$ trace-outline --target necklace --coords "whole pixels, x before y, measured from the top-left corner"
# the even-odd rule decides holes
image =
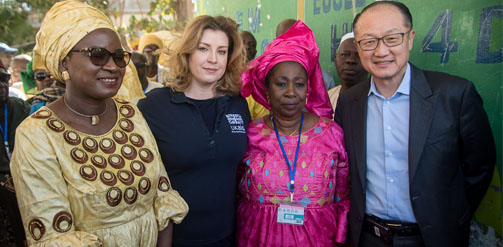
[[[291,164],[291,160],[289,160],[286,153],[279,136],[278,129],[274,120],[272,117],[272,121],[277,139],[282,152],[285,160],[288,166],[290,175],[290,183],[288,187],[289,187],[290,191],[290,202],[293,202],[294,188],[294,179],[296,170],[296,166],[298,158],[299,149],[301,140],[301,131],[303,123],[304,117],[302,113],[301,118],[301,120],[299,130],[299,134],[296,149],[294,162],[295,163]]]
[[[289,134],[284,133],[286,134],[285,135],[289,136],[293,136],[299,129],[302,125],[301,125],[298,127]],[[275,117],[271,116],[271,120],[274,124],[274,118]]]
[[[103,115],[107,112],[107,105],[105,102],[105,110],[101,113],[97,115],[88,115],[80,113],[73,109],[68,105],[66,101],[66,97],[63,97],[64,105],[65,103],[66,107],[74,113],[80,116],[85,117],[91,118],[91,125],[93,126],[97,126],[95,125],[99,124],[100,119],[99,117]]]

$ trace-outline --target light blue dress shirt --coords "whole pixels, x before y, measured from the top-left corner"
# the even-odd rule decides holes
[[[416,222],[410,201],[409,186],[408,152],[409,134],[410,76],[410,66],[408,63],[406,72],[403,79],[394,95],[387,99],[377,91],[373,78],[371,78],[371,86],[368,96],[367,126],[366,133],[367,138],[366,147],[367,162],[366,181],[366,208],[365,213],[369,215],[373,215],[383,219],[404,222]]]

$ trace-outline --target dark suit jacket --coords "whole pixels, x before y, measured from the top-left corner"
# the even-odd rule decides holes
[[[408,161],[410,188],[410,198],[414,214],[425,242],[427,246],[468,246],[469,228],[470,220],[489,186],[495,166],[496,154],[494,142],[487,116],[482,105],[482,99],[475,89],[473,84],[465,79],[439,72],[423,71],[411,64],[411,75]],[[347,152],[349,157],[351,184],[351,203],[349,215],[349,238],[352,246],[357,246],[362,227],[366,201],[366,123],[367,101],[370,85],[370,80],[360,83],[340,95],[334,119],[343,127]]]
[[[7,133],[10,152],[12,153],[14,148],[15,131],[19,124],[29,115],[30,107],[31,107],[28,103],[21,99],[16,97],[9,97],[7,105],[8,107],[8,129],[8,133]],[[0,143],[0,180],[4,180],[4,174],[10,174],[9,159],[7,156],[7,154],[3,140]],[[1,121],[4,121],[4,104],[0,104],[0,108],[1,114],[0,121]],[[2,122],[2,126],[5,124]]]

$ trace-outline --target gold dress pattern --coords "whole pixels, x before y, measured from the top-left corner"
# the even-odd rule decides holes
[[[118,118],[115,126],[104,135],[89,135],[73,129],[59,118],[48,107],[43,107],[25,120],[17,129],[16,138],[16,145],[10,165],[29,246],[155,246],[158,232],[166,227],[171,219],[175,223],[180,223],[188,211],[188,207],[177,191],[172,188],[150,129],[136,106],[116,100]]]

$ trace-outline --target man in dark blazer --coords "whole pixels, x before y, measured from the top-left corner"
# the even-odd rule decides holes
[[[438,72],[423,71],[408,62],[415,32],[412,28],[412,18],[407,7],[400,2],[378,1],[364,8],[354,21],[355,42],[363,65],[372,75],[370,80],[352,87],[340,96],[334,118],[344,130],[346,148],[349,155],[351,183],[351,203],[349,217],[349,240],[352,246],[468,246],[470,220],[487,190],[494,170],[496,155],[493,137],[481,99],[472,83],[462,78]]]

